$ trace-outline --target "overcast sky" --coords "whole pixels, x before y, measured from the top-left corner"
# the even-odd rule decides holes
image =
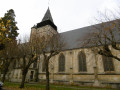
[[[80,28],[91,25],[93,21],[93,19],[97,14],[98,11],[103,11],[106,9],[115,10],[113,9],[117,8],[120,3],[120,0],[50,0],[49,6],[54,22],[57,26],[58,27],[58,31],[61,32],[69,31],[75,29]],[[31,31],[31,27],[36,24],[40,22],[42,19],[48,7],[48,0],[0,0],[0,17],[3,17],[4,13],[5,13],[10,9],[14,9],[16,16],[16,20],[18,24],[17,25],[19,29],[19,35],[21,36],[25,35],[29,35]]]

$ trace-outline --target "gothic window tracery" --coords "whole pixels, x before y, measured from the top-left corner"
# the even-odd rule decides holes
[[[86,58],[85,53],[81,52],[80,52],[78,56],[78,60],[79,68],[79,72],[83,72],[87,71],[86,64]]]
[[[59,57],[59,72],[64,72],[65,70],[65,57],[62,53]]]
[[[113,62],[111,57],[107,57],[103,56],[103,59],[104,71],[114,71],[114,67]]]

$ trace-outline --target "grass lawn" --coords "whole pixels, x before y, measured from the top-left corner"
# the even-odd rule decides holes
[[[4,83],[4,87],[2,87],[6,89],[4,90],[45,90],[45,84],[37,84],[39,83],[35,84],[28,84],[30,83],[25,84],[25,88],[23,89],[19,89],[19,87],[20,83],[16,83],[6,82]],[[54,84],[50,85],[50,90],[120,90],[120,89],[114,89],[106,88],[108,89],[102,88],[88,87],[72,86],[62,85],[52,85]]]

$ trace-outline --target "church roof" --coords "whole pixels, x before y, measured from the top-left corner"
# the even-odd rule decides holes
[[[93,30],[92,31],[92,26],[88,26],[88,27],[81,28],[69,31],[61,33],[60,33],[62,37],[63,38],[66,45],[64,48],[64,50],[73,49],[82,48],[83,46],[83,40],[85,40],[87,34],[88,36],[90,32],[91,33]]]
[[[93,40],[95,39],[91,36],[93,36],[93,32],[98,32],[96,31],[100,32],[94,27],[101,28],[101,24],[97,24],[95,25],[89,26],[81,28],[76,29],[74,30],[61,33],[60,33],[62,37],[63,38],[65,43],[66,43],[66,47],[65,45],[64,50],[74,49],[91,47],[96,46],[96,44],[94,43],[90,43],[86,45],[88,46],[84,46],[84,44],[88,39],[89,38],[93,38]],[[117,30],[116,30],[112,32],[114,35],[114,39],[118,42],[116,43],[120,43],[120,39],[119,34]],[[111,24],[106,22],[107,23],[105,23],[106,25]],[[110,35],[110,38],[108,34],[108,36],[110,39],[111,37]],[[112,42],[107,42],[109,44]],[[104,44],[104,40],[102,40],[103,42]]]
[[[49,20],[53,22],[52,16],[50,12],[50,9],[48,8],[42,20],[42,22],[45,21]]]

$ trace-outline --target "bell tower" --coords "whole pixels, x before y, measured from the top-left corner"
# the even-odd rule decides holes
[[[50,12],[50,9],[48,8],[41,22],[39,23],[37,23],[37,25],[31,28],[31,35],[35,34],[36,35],[42,37],[40,36],[52,35],[58,33],[57,31],[57,27],[54,23],[53,18],[52,20],[52,16]]]

